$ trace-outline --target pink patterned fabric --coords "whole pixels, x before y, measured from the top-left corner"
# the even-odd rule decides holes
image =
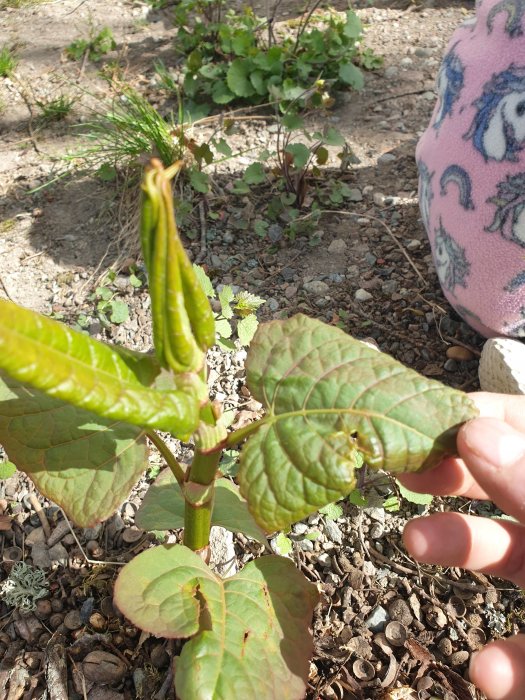
[[[429,126],[418,143],[416,156],[419,172],[419,190],[421,215],[430,240],[434,260],[442,288],[450,303],[468,324],[487,337],[500,335],[525,338],[525,0],[483,0],[478,5],[475,19],[469,20],[456,30],[449,44],[437,78],[438,100]]]

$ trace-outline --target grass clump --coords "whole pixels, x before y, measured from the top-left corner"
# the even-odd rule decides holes
[[[46,101],[40,101],[36,100],[36,104],[40,111],[41,122],[48,123],[60,121],[69,115],[76,100],[66,95],[61,95],[53,99]]]
[[[16,56],[15,51],[7,45],[3,45],[0,49],[0,77],[7,77],[11,76],[14,72],[18,64],[18,60]]]
[[[146,99],[127,85],[114,101],[111,107],[105,114],[96,113],[94,119],[86,124],[88,137],[94,145],[74,156],[84,158],[94,167],[104,167],[107,172],[108,166],[123,168],[141,163],[145,157],[157,156],[167,168],[181,157],[180,145],[173,135],[174,126],[168,123]]]
[[[89,59],[93,61],[98,61],[105,55],[116,48],[116,44],[111,28],[105,27],[98,31],[91,29],[88,39],[81,38],[74,41],[66,48],[66,55],[72,60],[80,60],[87,54]]]

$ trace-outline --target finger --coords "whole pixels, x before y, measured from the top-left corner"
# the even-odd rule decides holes
[[[403,537],[408,552],[416,559],[422,562],[470,569],[483,572],[509,580],[521,586],[525,585],[525,545],[524,528],[517,523],[501,520],[494,520],[448,512],[435,514],[410,521],[405,527]]]
[[[471,681],[486,695],[489,700],[523,700],[525,685],[525,635],[518,635],[505,640],[499,640],[489,644],[472,658],[469,673]]]
[[[503,511],[525,523],[525,434],[498,420],[491,418],[480,418],[463,425],[458,434],[457,444],[460,455],[468,466],[473,478],[480,486]]]
[[[499,419],[506,422],[517,430],[525,432],[525,398],[520,395],[513,395],[497,394],[486,392],[469,393],[469,398],[475,403],[480,413],[480,417],[490,417]]]
[[[444,496],[460,496],[468,498],[485,500],[489,498],[487,494],[477,483],[461,459],[455,458],[446,458],[438,466],[430,471],[419,474],[410,473],[398,475],[399,481],[407,488],[416,492]]]

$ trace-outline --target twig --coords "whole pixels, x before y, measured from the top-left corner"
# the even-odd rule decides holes
[[[51,534],[51,530],[49,522],[41,505],[37,498],[36,493],[29,493],[29,500],[39,519],[43,529],[47,541]]]
[[[0,277],[0,284],[5,294],[10,301],[14,301],[7,288],[1,276]]]
[[[68,700],[67,675],[67,666],[65,650],[65,639],[62,634],[58,634],[48,642],[45,651],[46,666],[45,668],[46,682],[49,698],[49,700]]]
[[[375,105],[376,104],[390,100],[400,98],[417,94],[422,94],[429,91],[422,89],[418,89],[420,90],[411,91],[404,93],[394,95],[390,95],[380,99],[374,101]]]
[[[147,431],[146,434],[149,440],[152,442],[159,452],[172,472],[181,488],[184,484],[186,477],[185,472],[165,443],[155,431]]]
[[[70,531],[86,562],[91,564],[102,565],[125,566],[126,562],[121,562],[102,560],[98,560],[90,559],[87,555],[79,541],[64,510],[60,508],[62,514],[66,521]]]

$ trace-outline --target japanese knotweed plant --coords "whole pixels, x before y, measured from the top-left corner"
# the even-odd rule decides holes
[[[153,530],[184,526],[183,544],[156,546],[138,555],[120,571],[115,588],[116,605],[133,623],[156,636],[188,639],[176,663],[174,681],[180,700],[224,700],[253,697],[263,700],[299,699],[304,696],[312,647],[309,627],[318,592],[285,557],[265,556],[249,563],[236,575],[223,581],[207,565],[210,526],[218,524],[264,542],[267,534],[289,528],[290,524],[353,492],[355,467],[365,461],[371,468],[402,472],[431,468],[446,454],[454,454],[458,425],[477,414],[467,396],[420,375],[335,328],[301,315],[260,325],[250,347],[246,365],[247,386],[265,408],[264,418],[229,433],[218,405],[207,396],[206,350],[215,343],[214,317],[206,295],[183,248],[175,224],[170,181],[180,168],[179,162],[166,169],[155,159],[144,176],[141,233],[152,304],[154,353],[144,354],[103,343],[7,301],[0,301],[0,441],[12,461],[31,478],[44,495],[58,503],[79,526],[88,527],[112,515],[146,467],[148,440],[158,448],[168,467],[147,494],[138,523]],[[217,472],[221,453],[243,442],[237,486]],[[164,431],[184,441],[194,440],[193,462],[179,464],[158,431]]]

